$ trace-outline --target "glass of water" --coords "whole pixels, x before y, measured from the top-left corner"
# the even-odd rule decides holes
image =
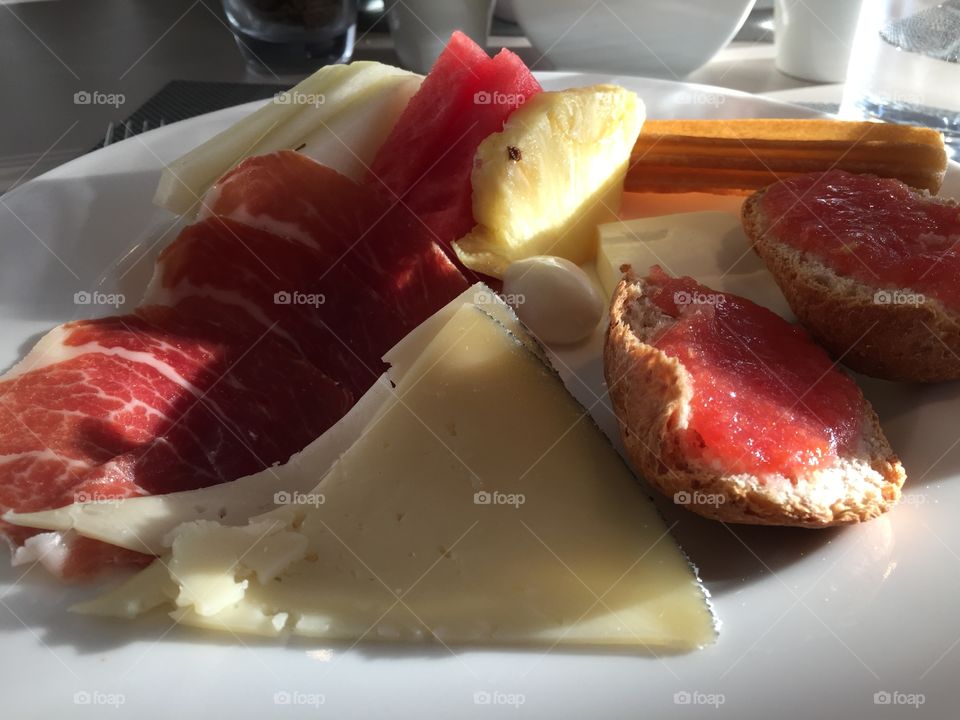
[[[865,0],[862,5],[849,64],[841,111],[841,116],[880,119],[888,122],[928,126],[941,131],[955,158],[960,152],[960,0]]]
[[[350,61],[353,50],[357,17],[357,0],[223,0],[224,11],[241,51],[254,66],[261,66],[274,73],[308,73],[323,65]]]

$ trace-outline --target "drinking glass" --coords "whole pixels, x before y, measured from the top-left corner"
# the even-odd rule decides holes
[[[927,126],[941,131],[953,155],[960,151],[960,18],[960,0],[866,0],[862,5],[849,64],[841,111],[841,116],[879,119],[891,122]]]
[[[775,60],[776,68],[786,74],[806,80],[821,83],[835,83],[844,81],[849,60],[852,42],[859,16],[860,0],[776,0],[774,7],[775,32],[774,37],[776,53]]]
[[[255,65],[261,65],[276,73],[307,73],[323,65],[350,61],[353,51],[357,17],[357,0],[223,0],[225,13],[242,53]]]

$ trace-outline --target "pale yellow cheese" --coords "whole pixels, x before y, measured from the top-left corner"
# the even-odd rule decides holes
[[[500,324],[529,350],[546,362],[546,356],[541,346],[526,330],[511,307],[486,285],[478,282],[470,287],[410,332],[383,356],[383,360],[391,366],[387,374],[393,382],[399,382],[421,355],[425,346],[439,333],[461,307],[465,305],[474,305]]]
[[[74,605],[70,610],[78,613],[132,619],[170,602],[178,592],[177,583],[170,577],[168,565],[159,558],[146,568],[115,588],[103,594],[91,601]]]
[[[169,561],[180,587],[173,616],[185,624],[272,636],[286,632],[333,640],[361,639],[413,641],[435,637],[454,644],[648,646],[691,649],[714,641],[714,623],[703,590],[655,509],[615,451],[551,370],[478,306],[461,303],[432,339],[423,337],[420,352],[397,381],[397,395],[313,491],[323,502],[284,506],[255,519],[249,528],[225,528],[212,523],[192,523],[181,530]],[[304,538],[302,550],[289,536]]]

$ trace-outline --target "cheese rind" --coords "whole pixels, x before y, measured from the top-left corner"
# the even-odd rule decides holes
[[[475,305],[501,325],[541,360],[548,362],[542,347],[526,330],[511,307],[486,285],[478,282],[468,288],[414,329],[383,356],[383,360],[390,365],[388,375],[392,381],[398,382],[416,361],[427,344],[437,335],[463,305]]]
[[[322,503],[282,506],[255,519],[256,530],[194,523],[188,543],[174,542],[172,558],[181,588],[176,616],[182,623],[272,636],[287,632],[332,640],[370,639],[415,641],[436,637],[448,644],[650,646],[691,649],[714,641],[714,623],[701,586],[653,506],[613,448],[555,374],[479,306],[461,303],[397,379],[396,396],[313,491]],[[273,580],[262,578],[252,561],[277,533],[301,535],[307,545],[300,558],[291,550]]]

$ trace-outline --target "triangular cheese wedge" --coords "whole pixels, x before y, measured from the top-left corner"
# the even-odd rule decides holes
[[[653,506],[611,445],[553,372],[500,323],[476,305],[459,303],[439,330],[420,336],[421,350],[396,377],[396,395],[303,503],[276,509],[237,529],[206,520],[181,526],[166,564],[175,583],[173,615],[186,624],[266,635],[290,633],[333,640],[412,640],[436,638],[448,644],[636,646],[692,649],[712,642],[716,634],[705,592]]]

